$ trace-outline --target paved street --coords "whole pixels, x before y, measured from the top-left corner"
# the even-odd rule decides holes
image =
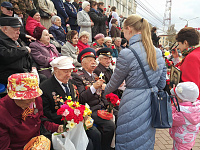
[[[157,150],[170,150],[172,149],[172,145],[173,141],[169,134],[168,130],[170,129],[157,129],[156,132],[155,140],[155,144],[154,149]],[[196,141],[194,147],[193,146],[192,150],[200,150],[200,134],[199,134],[196,139]]]

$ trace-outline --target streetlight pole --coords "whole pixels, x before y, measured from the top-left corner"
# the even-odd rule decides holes
[[[188,22],[195,19],[199,18],[200,17],[196,17],[191,19],[186,19],[179,17],[180,19],[186,21],[187,22],[186,26],[188,27]]]

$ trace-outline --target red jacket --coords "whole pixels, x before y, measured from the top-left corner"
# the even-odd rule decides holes
[[[32,114],[26,118],[26,121],[22,120],[22,115],[23,110],[21,107],[17,106],[13,99],[10,99],[8,95],[7,95],[0,100],[0,146],[0,150],[22,150],[25,145],[34,137],[40,135],[40,128],[41,122],[40,118],[44,118],[43,114],[43,110],[42,99],[39,97],[35,99],[36,107],[38,109],[38,113],[34,114]],[[54,132],[58,131],[57,130],[59,125],[46,121],[44,123],[45,128]]]
[[[25,27],[27,32],[28,32],[29,35],[33,36],[33,30],[34,32],[35,27],[39,26],[40,27],[44,27],[45,28],[41,23],[32,18],[33,17],[28,16],[26,23],[26,27]]]
[[[84,49],[89,47],[91,46],[87,43],[88,44],[84,44],[82,41],[79,40],[77,46],[79,49],[79,53]]]
[[[198,47],[189,54],[187,55],[182,64],[180,67],[180,69],[182,73],[181,78],[182,82],[190,81],[196,83],[200,90],[200,47]],[[200,101],[200,96],[198,98]]]

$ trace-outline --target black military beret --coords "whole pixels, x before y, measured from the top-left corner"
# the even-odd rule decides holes
[[[14,28],[21,27],[21,24],[18,18],[14,17],[1,17],[0,20],[0,26],[10,26]]]
[[[78,62],[81,63],[82,59],[86,57],[94,57],[96,60],[96,53],[94,49],[92,48],[87,48],[83,50],[79,53],[79,54],[77,58]]]
[[[104,55],[110,57],[112,56],[113,50],[110,48],[104,47],[106,48],[99,49],[97,52],[97,56],[102,55]]]

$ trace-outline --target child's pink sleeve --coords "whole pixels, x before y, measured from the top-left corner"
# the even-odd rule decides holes
[[[174,106],[173,105],[172,109],[173,121],[173,125],[171,126],[181,126],[185,124],[186,124],[185,119],[182,113],[183,112],[178,112]],[[173,112],[173,106],[175,109]]]

